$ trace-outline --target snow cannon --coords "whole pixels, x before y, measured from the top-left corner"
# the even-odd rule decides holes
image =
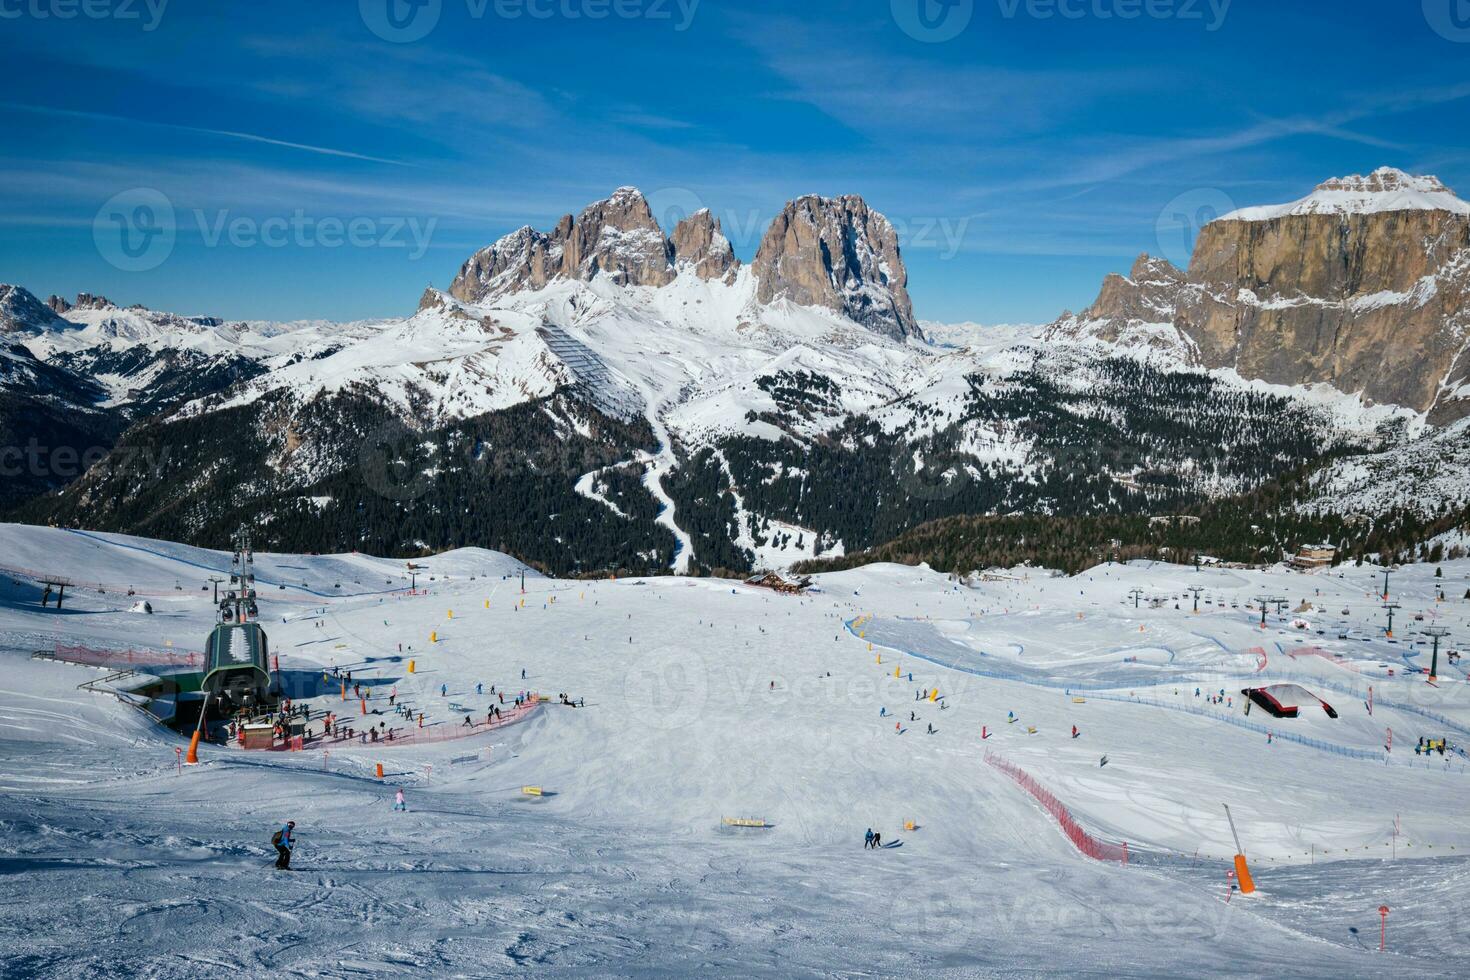
[[[1256,890],[1253,881],[1228,805],[1223,804],[1236,846],[1236,853],[1234,859],[1234,867],[1240,890],[1243,895],[1250,895]]]

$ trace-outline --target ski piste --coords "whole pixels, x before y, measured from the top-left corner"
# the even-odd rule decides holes
[[[1374,570],[1200,569],[1152,563],[1104,564],[1067,578],[1028,568],[967,583],[927,570],[885,564],[820,576],[790,595],[736,581],[673,577],[586,581],[546,579],[493,551],[464,550],[406,563],[362,555],[253,555],[256,569],[350,595],[318,599],[267,588],[257,602],[283,677],[330,682],[298,700],[355,722],[405,726],[387,700],[409,703],[444,740],[321,741],[269,752],[204,741],[195,767],[176,759],[186,742],[127,690],[150,670],[181,670],[218,617],[207,577],[232,557],[159,541],[3,524],[6,565],[100,585],[68,587],[65,612],[39,606],[40,580],[14,570],[0,580],[0,644],[7,669],[0,744],[12,894],[48,894],[47,902],[6,904],[6,970],[83,975],[121,955],[145,971],[201,954],[236,971],[386,969],[405,958],[464,973],[516,973],[533,959],[552,971],[828,974],[839,968],[918,976],[942,962],[972,969],[1175,976],[1182,955],[1264,974],[1289,961],[1298,975],[1454,976],[1466,972],[1466,946],[1442,909],[1463,902],[1466,774],[1459,727],[1470,725],[1464,665],[1441,656],[1438,688],[1425,684],[1428,649],[1407,626],[1394,639],[1338,639],[1339,623],[1364,636],[1375,621]],[[1342,715],[1268,719],[1205,698],[1283,678],[1332,700]],[[1393,588],[1404,609],[1457,632],[1465,626],[1465,604],[1437,601],[1439,586],[1470,574],[1464,561],[1400,569]],[[1082,855],[1036,798],[984,759],[987,750],[1039,787],[1107,854],[1127,843],[1128,866]],[[537,709],[514,723],[461,735],[463,708],[483,713],[494,702],[538,695]],[[158,651],[121,673],[58,658],[58,638],[93,651]],[[1230,805],[1258,890],[1231,893],[1233,842],[1220,803]],[[297,822],[291,873],[271,877],[269,834],[288,818]],[[1348,928],[1374,930],[1385,904],[1391,956],[1370,959]],[[1264,632],[1248,597],[1271,592],[1316,611],[1270,615]],[[893,715],[918,708],[916,733],[894,738]],[[1417,736],[1448,739],[1450,752],[1415,755]],[[863,828],[882,832],[884,847],[863,859]],[[795,922],[809,942],[774,942]],[[131,612],[137,595],[148,595],[155,614]],[[1204,589],[1195,615],[1187,585]],[[401,785],[410,809],[391,811]]]

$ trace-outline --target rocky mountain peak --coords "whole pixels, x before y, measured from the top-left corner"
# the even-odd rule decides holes
[[[94,310],[117,309],[116,305],[105,296],[95,295],[85,292],[79,292],[74,303],[69,301],[59,295],[53,294],[46,300],[46,305],[56,313],[62,315],[72,310]],[[140,304],[136,304],[129,309],[142,311],[147,309]]]
[[[758,281],[757,298],[764,303],[783,296],[798,304],[829,308],[881,334],[897,339],[921,334],[906,289],[907,277],[895,230],[885,216],[869,208],[861,197],[854,195],[831,198],[809,195],[790,201],[768,228],[751,268]]]
[[[690,267],[698,278],[708,280],[721,279],[729,283],[740,264],[730,243],[723,233],[719,220],[707,209],[702,209],[681,220],[675,228],[671,240],[672,251],[676,268]]]
[[[621,187],[607,199],[587,206],[567,231],[568,253],[564,258],[574,278],[589,281],[599,275],[604,275],[621,285],[663,286],[674,279],[669,244],[642,193],[633,187]],[[567,224],[565,217],[559,231]]]
[[[108,297],[83,292],[79,292],[74,303],[71,304],[72,308],[77,309],[100,310],[117,307]],[[147,309],[141,304],[135,304],[128,309],[141,310]]]
[[[557,279],[588,282],[601,277],[619,285],[659,287],[669,284],[686,267],[703,280],[731,283],[740,264],[718,221],[707,208],[686,216],[666,238],[642,192],[623,186],[607,198],[587,206],[577,215],[564,215],[548,233],[524,226],[470,257],[446,292],[463,303],[478,304],[518,291],[538,289]],[[892,339],[922,335],[906,290],[907,277],[894,227],[856,195],[831,198],[809,195],[789,202],[764,235],[753,267],[758,281],[756,300],[765,304],[781,297],[800,305],[825,307]]]
[[[602,275],[621,285],[662,286],[673,280],[672,250],[643,195],[634,187],[621,187],[606,199],[589,205],[578,216],[564,215],[548,234],[524,225],[467,260],[449,289],[449,294],[466,303],[476,303],[515,291],[540,288],[556,278],[589,281]]]
[[[65,322],[53,309],[23,287],[9,284],[0,284],[0,334],[21,333],[33,333]]]
[[[1308,196],[1288,204],[1253,207],[1237,210],[1217,220],[1224,221],[1268,221],[1295,216],[1325,214],[1346,216],[1405,211],[1441,211],[1470,216],[1470,204],[1460,199],[1436,177],[1412,175],[1393,167],[1381,167],[1369,174],[1332,178],[1319,184]]]
[[[1470,415],[1470,215],[1470,208],[1437,180],[1383,167],[1369,175],[1331,179],[1294,204],[1243,209],[1202,228],[1187,273],[1160,259],[1142,256],[1127,277],[1108,275],[1095,303],[1081,315],[1057,321],[1047,335],[1172,348],[1205,367],[1231,367],[1245,377],[1290,385],[1324,383],[1372,402],[1399,404],[1428,414],[1435,423]]]

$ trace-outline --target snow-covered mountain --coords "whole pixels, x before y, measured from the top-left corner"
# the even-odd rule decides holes
[[[1225,215],[1202,228],[1188,270],[1179,270],[1163,259],[1141,256],[1128,276],[1108,276],[1095,303],[1079,315],[1066,314],[1047,330],[1048,339],[1089,340],[1163,352],[1188,363],[1210,368],[1230,367],[1243,376],[1291,386],[1324,383],[1374,402],[1406,406],[1442,424],[1470,413],[1470,206],[1432,177],[1416,177],[1385,167],[1370,174],[1326,181],[1304,199],[1288,205],[1248,208]]]
[[[1464,218],[1430,181],[1382,172],[1325,185],[1302,214],[1223,219],[1209,227],[1188,273],[1145,256],[1127,277],[1110,277],[1093,309],[1044,328],[919,324],[907,299],[907,275],[890,222],[856,196],[797,198],[775,219],[751,265],[741,265],[709,212],[696,212],[665,236],[640,192],[625,187],[542,233],[526,227],[473,254],[446,290],[427,289],[411,317],[349,324],[254,324],[120,308],[96,296],[42,304],[18,286],[0,292],[16,366],[0,382],[46,369],[76,382],[69,393],[53,378],[56,402],[81,403],[125,433],[109,459],[56,495],[31,502],[25,515],[215,543],[243,519],[264,524],[273,545],[301,549],[359,546],[398,553],[475,543],[510,549],[555,570],[751,568],[870,547],[930,518],[979,513],[1147,513],[1243,492],[1331,457],[1384,450],[1394,441],[1430,433],[1456,397],[1448,380],[1429,406],[1393,372],[1410,363],[1440,367],[1460,322],[1379,290],[1421,269],[1434,280],[1420,294],[1443,300],[1466,254],[1428,246],[1418,255],[1312,259],[1352,234],[1381,249],[1414,220],[1460,235]],[[1336,330],[1325,352],[1302,339],[1269,364],[1266,338],[1301,329],[1299,309]],[[168,456],[147,482],[118,459]],[[1378,292],[1319,302],[1346,278]],[[1228,357],[1218,334],[1227,315],[1243,318]],[[1393,327],[1405,348],[1387,353],[1370,338]],[[1229,252],[1253,286],[1224,283]],[[1313,247],[1287,245],[1305,233],[1324,239]]]

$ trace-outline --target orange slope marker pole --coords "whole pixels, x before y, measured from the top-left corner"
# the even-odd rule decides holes
[[[1240,890],[1243,895],[1248,895],[1254,892],[1255,888],[1239,838],[1228,805],[1223,804],[1236,846],[1236,853],[1234,859],[1235,868]]]

